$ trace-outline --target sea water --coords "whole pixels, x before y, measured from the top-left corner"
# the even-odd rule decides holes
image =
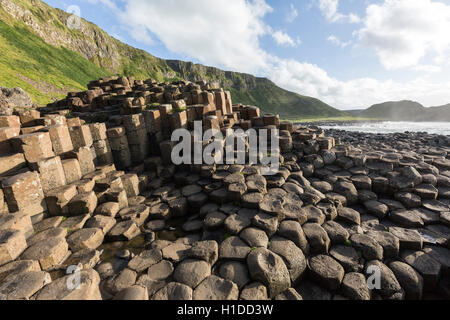
[[[338,123],[332,123],[319,126],[324,129],[335,129],[358,132],[373,133],[402,133],[407,131],[412,132],[425,132],[432,134],[450,135],[450,122],[409,122],[387,121],[382,121],[378,122],[360,122]]]

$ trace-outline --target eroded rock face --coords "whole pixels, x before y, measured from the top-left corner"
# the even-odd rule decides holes
[[[7,115],[5,116],[11,115],[15,108],[29,108],[33,106],[33,103],[30,97],[22,88],[18,87],[14,88],[10,88],[0,87],[0,115]]]

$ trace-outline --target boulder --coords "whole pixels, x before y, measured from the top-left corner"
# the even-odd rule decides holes
[[[322,227],[327,233],[330,240],[333,245],[342,244],[346,243],[350,236],[347,230],[339,224],[334,221],[328,221],[322,225]]]
[[[128,268],[135,271],[139,273],[144,271],[162,260],[162,253],[161,251],[156,249],[151,249],[153,250],[146,250],[142,252],[138,255],[133,258],[128,264]]]
[[[291,286],[290,275],[288,270],[282,258],[276,254],[264,248],[257,248],[248,255],[247,262],[251,278],[256,281],[260,281],[269,288],[269,297],[273,298]]]
[[[258,282],[254,282],[246,286],[241,290],[240,299],[243,300],[251,301],[260,300],[268,300],[268,298],[267,287],[262,284]]]
[[[196,288],[203,280],[211,275],[211,267],[206,261],[200,260],[187,259],[183,261],[175,268],[174,275],[174,280],[180,283],[185,284],[192,288]]]
[[[76,196],[70,201],[68,205],[69,207],[69,212],[71,216],[73,216],[87,214],[91,215],[95,210],[97,205],[97,198],[95,194],[95,192],[91,191],[92,192],[80,194]]]
[[[239,237],[251,247],[263,247],[267,248],[267,247],[269,240],[266,233],[263,230],[255,228],[245,228],[239,235]]]
[[[364,275],[360,273],[353,272],[345,275],[342,284],[342,293],[347,297],[353,300],[371,300],[371,294],[367,286],[366,279]]]
[[[338,219],[349,224],[354,225],[360,225],[361,223],[360,213],[357,211],[353,209],[347,207],[343,207],[338,209]]]
[[[27,244],[24,233],[16,230],[0,230],[0,266],[14,260],[21,255],[23,251],[27,248]]]
[[[353,234],[350,239],[352,246],[357,250],[362,252],[363,257],[367,260],[378,260],[383,261],[383,247],[377,242],[372,238],[367,235],[357,234]]]
[[[423,287],[424,285],[422,276],[410,266],[408,264],[398,261],[394,261],[389,264],[389,268],[393,271],[394,274],[401,286],[405,291],[406,295],[406,299],[411,300],[421,300],[423,293]]]
[[[319,224],[313,223],[308,223],[303,226],[303,230],[305,234],[308,241],[311,253],[327,253],[330,245],[330,239],[327,233]]]
[[[173,265],[170,261],[166,260],[162,260],[148,268],[147,274],[149,279],[155,281],[161,281],[165,280],[170,277],[173,273],[174,269]]]
[[[224,263],[220,266],[219,273],[222,278],[226,279],[231,281],[237,285],[239,289],[242,289],[246,284],[250,282],[249,272],[247,266],[243,263],[235,261],[230,261]]]
[[[281,222],[277,233],[281,236],[294,242],[296,246],[302,250],[304,254],[308,254],[309,250],[309,245],[304,232],[299,222],[295,221],[288,220]]]
[[[121,290],[113,299],[114,300],[132,301],[149,300],[148,291],[145,287],[137,285]]]
[[[414,251],[408,250],[401,253],[401,256],[404,262],[405,262],[419,272],[423,278],[424,286],[424,290],[433,291],[437,287],[439,280],[441,276],[441,271],[442,267],[440,263],[432,258],[430,255],[422,251]]]
[[[359,256],[357,251],[353,247],[347,246],[340,245],[330,248],[330,255],[340,263],[344,268],[346,272],[358,272],[362,270],[364,266],[364,260]]]
[[[231,281],[223,279],[214,275],[211,275],[204,280],[198,285],[194,291],[193,296],[193,300],[237,300],[239,296],[239,291],[237,285]]]
[[[333,290],[337,290],[340,286],[345,274],[344,268],[335,260],[329,256],[323,255],[318,255],[309,259],[308,263],[308,267],[311,272],[312,277],[318,281],[322,285],[326,288]]]
[[[192,300],[193,296],[193,290],[188,286],[180,283],[172,282],[162,288],[153,295],[152,300],[156,300],[165,301],[171,300],[173,301],[178,300],[183,301]]]
[[[18,274],[12,274],[5,278],[0,287],[0,300],[29,300],[32,296],[46,285],[51,283],[51,278],[49,273],[42,271],[29,271]]]
[[[58,279],[48,284],[42,289],[39,292],[36,296],[36,300],[102,300],[101,294],[99,288],[100,278],[97,272],[91,269],[77,271],[78,273],[71,274]]]
[[[98,228],[85,228],[74,232],[66,239],[70,249],[74,252],[79,251],[83,249],[96,249],[103,244],[104,234],[102,230]]]
[[[21,256],[21,260],[35,260],[39,261],[42,270],[46,271],[51,270],[56,267],[63,262],[64,259],[68,257],[69,253],[69,248],[65,238],[58,237],[56,238],[49,238],[45,240],[39,242],[27,248]]]
[[[209,241],[203,241],[195,242],[189,250],[188,249],[187,255],[188,257],[193,258],[200,259],[205,261],[212,265],[217,261],[218,257],[218,253],[219,249],[218,245],[216,241],[211,240]]]
[[[367,262],[364,270],[366,277],[368,280],[369,289],[371,289],[380,294],[385,299],[403,291],[397,279],[392,271],[386,265],[379,261],[374,260]],[[376,280],[379,275],[379,281]],[[376,286],[379,285],[379,287]]]
[[[116,241],[127,241],[131,240],[136,237],[141,233],[138,226],[137,226],[135,222],[134,222],[130,220],[126,221],[123,221],[119,223],[116,224],[109,232],[106,236],[106,239],[111,242]]]
[[[288,269],[292,283],[296,283],[298,279],[302,276],[306,268],[306,259],[301,249],[296,246],[293,242],[284,238],[278,237],[273,237],[270,243],[269,250],[273,252],[282,257]]]
[[[251,248],[238,237],[233,236],[226,239],[220,244],[219,251],[219,257],[222,259],[230,259],[234,260],[243,261],[247,258],[247,256],[250,252]]]

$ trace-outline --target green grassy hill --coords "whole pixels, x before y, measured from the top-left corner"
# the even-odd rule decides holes
[[[349,115],[332,107],[317,99],[300,95],[280,88],[268,79],[255,77],[247,74],[226,71],[188,62],[160,59],[146,52],[127,45],[112,37],[95,25],[82,19],[81,29],[71,30],[65,24],[70,15],[62,10],[53,8],[39,0],[3,0],[0,4],[0,76],[0,86],[11,87],[19,86],[30,94],[35,103],[44,104],[63,97],[69,91],[86,89],[87,83],[91,80],[114,74],[128,76],[132,75],[139,79],[151,78],[160,81],[168,81],[176,79],[185,79],[193,81],[202,79],[219,82],[222,87],[231,91],[234,102],[260,106],[264,111],[278,113],[285,118],[294,117],[340,117]]]
[[[18,26],[12,27],[4,22],[0,21],[0,61],[0,85],[6,87],[20,87],[30,94],[34,102],[38,104],[44,104],[54,99],[64,96],[67,91],[76,90],[83,90],[90,80],[109,74],[109,72],[99,67],[78,54],[63,47],[56,47],[49,45],[25,27]]]

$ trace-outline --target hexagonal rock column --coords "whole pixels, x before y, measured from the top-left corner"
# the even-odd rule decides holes
[[[128,198],[135,197],[139,195],[140,194],[139,187],[139,179],[137,175],[135,174],[126,174],[120,177],[120,178],[122,182],[124,190],[125,190]]]
[[[23,153],[27,161],[31,163],[34,163],[42,159],[54,157],[55,155],[52,149],[52,143],[48,132],[34,132],[36,133],[27,134],[15,137],[11,139],[11,143],[12,147],[16,152]]]
[[[103,243],[104,235],[102,230],[98,228],[83,228],[83,229],[73,232],[67,239],[70,248],[74,253],[83,249],[96,249]]]
[[[125,132],[126,132],[124,127],[114,127],[116,128],[111,128],[107,130],[108,141],[109,141],[113,156],[115,164],[118,170],[126,169],[131,166],[132,162],[131,161],[131,157],[130,150],[127,137]]]
[[[69,253],[68,249],[68,245],[64,237],[56,237],[43,240],[27,248],[20,258],[23,260],[38,260],[43,271],[51,270],[62,262],[67,257]]]
[[[92,192],[80,194],[71,199],[71,200],[68,205],[69,207],[69,214],[72,216],[87,214],[91,215],[94,212],[97,205],[97,201],[98,201],[94,191],[90,191]]]
[[[8,207],[10,212],[16,212],[21,211],[32,217],[46,211],[46,204],[44,200],[44,195],[38,172],[25,172],[27,173],[18,174],[3,181],[3,189]]]
[[[73,279],[73,275],[68,275],[58,279],[45,286],[42,290],[40,290],[36,297],[37,300],[102,300],[101,294],[99,289],[100,277],[94,269],[80,270],[80,284],[76,291],[67,285]]]
[[[170,125],[172,131],[179,129],[187,129],[187,112],[185,111],[180,111],[182,112],[175,113],[171,115],[169,119]]]
[[[72,142],[74,149],[77,149],[83,147],[91,147],[93,143],[93,141],[89,125],[84,125],[80,126],[74,126],[69,128],[69,131]]]
[[[34,270],[11,275],[12,276],[7,277],[0,287],[0,300],[28,300],[45,285],[51,282],[51,277],[49,273],[42,271],[38,270],[34,271]]]
[[[16,230],[0,230],[0,266],[14,260],[26,249],[27,245],[24,233]]]
[[[93,144],[97,158],[98,165],[105,165],[114,163],[114,160],[112,154],[111,148],[109,142],[107,138],[106,129],[106,125],[103,123],[95,123],[89,125],[92,134]]]
[[[66,182],[69,184],[77,181],[81,179],[82,178],[82,174],[80,165],[77,159],[64,159],[66,160],[62,160],[62,164],[66,179]]]
[[[10,214],[4,214],[0,215],[0,230],[16,230],[24,233],[25,237],[28,238],[33,235],[34,231],[30,216],[23,212],[18,212]]]
[[[161,129],[161,118],[159,110],[148,110],[143,112],[144,119],[146,128],[148,133],[153,134],[159,132]]]
[[[26,167],[26,162],[23,154],[21,153],[14,153],[16,154],[11,154],[3,156],[0,156],[0,175],[10,175],[16,173],[21,169],[25,167]]]
[[[55,157],[44,159],[38,161],[35,166],[39,174],[41,182],[42,187],[45,194],[52,189],[66,185],[66,179],[64,171],[61,160],[59,156]]]
[[[35,125],[35,121],[41,117],[40,112],[36,110],[32,109],[30,110],[22,110],[18,112],[18,116],[20,117],[20,121],[22,125],[22,127],[26,127],[33,126]]]
[[[89,147],[82,147],[77,150],[71,151],[62,155],[61,154],[61,158],[65,160],[70,159],[77,159],[80,166],[82,176],[83,176],[92,172],[95,171],[95,166],[94,161],[91,150]]]
[[[2,127],[4,128],[0,128],[0,155],[6,155],[12,152],[13,152],[13,150],[10,141],[11,138],[16,137],[20,134],[20,127]]]
[[[41,130],[43,132],[48,132],[52,143],[53,150],[56,155],[59,155],[74,149],[70,135],[67,125],[56,125],[54,126],[46,127]]]
[[[126,130],[129,146],[131,154],[132,163],[137,164],[142,163],[148,154],[149,150],[147,131],[145,124],[144,118],[142,114],[136,114],[132,115],[127,115],[122,117],[123,123]]]
[[[72,198],[77,195],[77,189],[75,185],[69,185],[60,187],[51,190],[46,193],[46,201],[48,210],[51,215],[55,216],[66,215],[69,213],[69,209],[68,205]]]
[[[21,125],[20,119],[18,116],[12,115],[10,116],[0,116],[0,127],[20,127]]]
[[[257,248],[248,255],[247,262],[250,274],[253,280],[262,282],[268,287],[270,298],[273,298],[287,289],[291,286],[290,274],[282,258],[276,254],[264,248]]]
[[[214,275],[211,275],[201,282],[195,289],[193,293],[193,300],[238,300],[239,290],[236,284],[229,280],[223,279]]]

